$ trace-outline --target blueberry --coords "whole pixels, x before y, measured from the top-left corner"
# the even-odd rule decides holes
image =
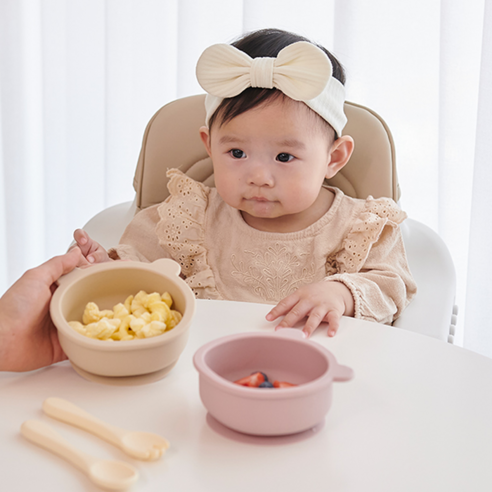
[[[259,388],[272,388],[274,387],[273,384],[268,381],[265,381],[259,385]]]

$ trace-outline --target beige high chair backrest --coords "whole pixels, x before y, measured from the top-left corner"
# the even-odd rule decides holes
[[[134,186],[136,193],[136,204],[138,211],[161,202],[168,196],[166,170],[170,168],[178,168],[194,179],[210,186],[214,184],[212,163],[206,152],[199,135],[199,129],[205,122],[204,95],[197,95],[176,100],[164,106],[153,116],[146,129],[134,179]],[[352,136],[355,141],[355,150],[348,164],[332,179],[328,183],[339,188],[347,195],[358,198],[366,198],[370,195],[376,198],[386,196],[398,201],[400,194],[395,163],[394,143],[390,131],[382,118],[366,107],[347,102],[344,106],[348,121],[343,133]]]

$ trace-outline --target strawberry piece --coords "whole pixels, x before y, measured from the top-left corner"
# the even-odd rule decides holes
[[[288,382],[275,380],[272,385],[276,388],[285,388],[294,387],[298,385],[294,384]]]
[[[265,382],[265,376],[260,372],[256,372],[252,374],[235,381],[233,382],[236,384],[249,387],[259,387],[261,383]]]

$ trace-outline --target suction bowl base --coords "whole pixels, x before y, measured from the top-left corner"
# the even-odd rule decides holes
[[[108,376],[102,376],[91,373],[79,367],[71,361],[71,364],[74,369],[80,376],[89,381],[107,385],[120,386],[134,386],[148,384],[155,382],[165,377],[169,373],[176,363],[161,370],[146,374],[133,376],[114,377]]]

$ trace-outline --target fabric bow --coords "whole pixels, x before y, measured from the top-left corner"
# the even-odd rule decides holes
[[[218,44],[211,46],[205,50],[198,61],[196,69],[197,79],[204,90],[212,95],[223,98],[235,97],[249,87],[276,88],[292,99],[300,101],[312,100],[321,94],[331,77],[332,73],[332,65],[327,55],[318,47],[308,42],[301,41],[292,44],[281,50],[276,58],[265,57],[253,58],[229,44]]]

